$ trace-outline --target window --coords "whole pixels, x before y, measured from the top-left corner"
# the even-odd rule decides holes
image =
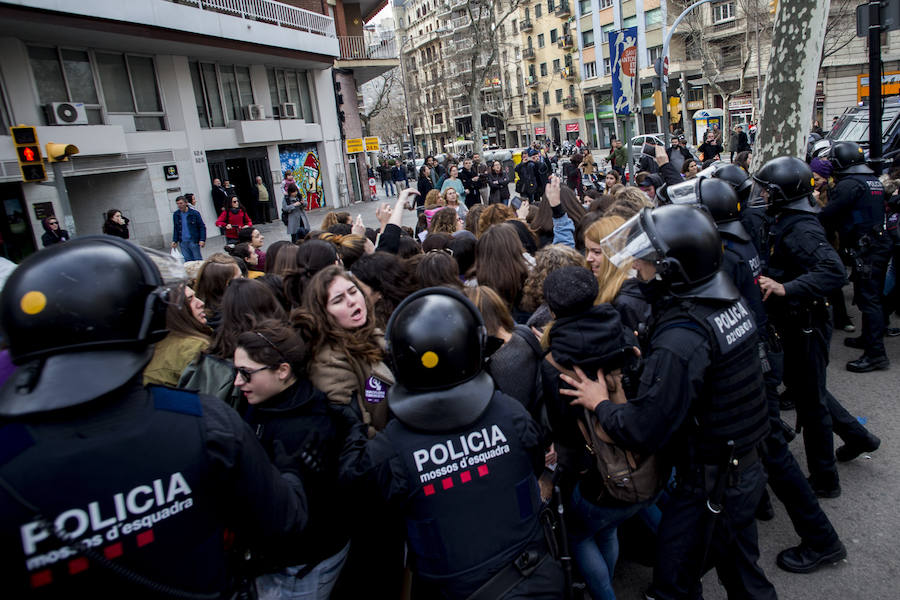
[[[555,6],[554,4],[554,0],[547,0],[547,10],[548,14],[552,14],[554,11]]]
[[[192,62],[190,66],[197,110],[202,128],[223,127],[230,121],[244,120],[243,107],[255,103],[250,83],[249,67],[244,66],[226,65]]]
[[[103,120],[100,102],[88,51],[29,46],[28,50],[31,67],[39,95],[39,101],[43,104],[54,102],[84,102],[90,124],[102,124]]]
[[[613,0],[599,0],[599,6],[601,10],[607,8],[611,7],[613,4]]]
[[[597,77],[596,66],[596,62],[593,61],[591,62],[584,63],[584,77],[585,79]]]
[[[697,101],[704,102],[704,89],[702,85],[695,87],[691,85],[688,90],[688,101]]]
[[[717,23],[735,18],[735,2],[723,2],[712,6],[713,23]]]
[[[298,71],[268,68],[267,72],[273,109],[283,103],[288,102],[296,104],[298,116],[308,122],[316,122],[310,92],[306,71]]]
[[[520,100],[519,103],[519,111],[521,115],[524,115],[525,113],[525,107],[524,100]]]
[[[534,79],[536,75],[535,65],[531,63],[528,67],[528,71],[529,75],[530,78]]]
[[[601,31],[604,35],[611,31],[612,31],[616,30],[615,23],[611,23],[604,25],[601,27]]]
[[[543,77],[547,76],[548,73],[547,68],[547,63],[541,63],[540,66],[540,75]]]
[[[511,21],[511,25],[512,33],[515,34],[519,31],[518,30],[517,19],[516,21],[515,19]]]
[[[553,73],[557,73],[561,71],[561,68],[560,59],[554,59],[552,63]]]
[[[555,97],[556,103],[560,103],[562,102],[563,90],[561,89],[556,89],[555,92]]]
[[[531,104],[533,105],[537,105],[538,103],[538,96],[536,92],[533,92],[531,95]]]
[[[623,19],[623,23],[622,27],[624,28],[628,28],[637,25],[637,16],[635,15],[627,18]]]
[[[701,60],[701,54],[698,39],[692,35],[688,35],[685,39],[685,52],[686,60]]]
[[[605,58],[604,57],[603,62],[604,73],[608,74],[611,73],[611,67],[610,58]]]
[[[164,114],[158,90],[154,62],[152,57],[97,52],[95,56],[106,108],[108,114],[132,114],[136,131],[152,131],[165,129]]]
[[[591,0],[579,0],[580,12],[581,15],[585,15],[592,12],[592,5]]]
[[[556,43],[558,38],[558,34],[557,29],[553,28],[550,32],[550,42],[552,43]]]
[[[543,94],[543,101],[544,105],[548,105],[550,102],[550,95],[549,91],[544,91]]]
[[[662,13],[660,8],[655,8],[644,13],[645,25],[646,28],[651,28],[652,26],[661,24],[662,20]]]
[[[542,14],[542,5],[538,3],[535,7],[535,17],[536,19],[541,18]]]
[[[538,42],[538,47],[540,48],[544,48],[545,46],[545,37],[543,33],[542,33],[537,36]]]
[[[582,44],[584,48],[594,46],[594,30],[582,31]]]
[[[740,46],[733,45],[735,46],[723,46],[721,50],[721,54],[718,61],[721,68],[730,68],[739,67],[741,63],[741,50]]]
[[[662,56],[662,46],[655,46],[648,49],[649,65],[654,67],[656,60]]]

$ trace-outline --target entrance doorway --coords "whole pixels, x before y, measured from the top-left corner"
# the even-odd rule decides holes
[[[227,179],[235,188],[236,194],[248,212],[253,223],[269,221],[277,217],[276,203],[280,200],[280,189],[277,194],[273,187],[271,171],[268,159],[268,152],[265,146],[239,149],[207,152],[207,161],[211,180],[217,178],[223,182]],[[262,178],[263,183],[269,192],[270,201],[267,212],[255,200],[255,178],[258,176]]]
[[[36,251],[35,243],[31,223],[24,200],[20,183],[2,183],[0,187],[0,199],[2,203],[0,207],[0,255],[17,264]],[[38,235],[43,235],[42,230]]]
[[[552,141],[556,144],[560,144],[560,126],[559,119],[555,117],[551,119],[551,137]]]

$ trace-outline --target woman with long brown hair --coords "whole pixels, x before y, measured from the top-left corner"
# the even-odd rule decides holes
[[[507,222],[490,227],[479,239],[476,244],[475,270],[478,285],[490,286],[504,300],[517,322],[526,322],[528,314],[519,309],[525,280],[528,275],[528,267],[523,255],[524,249],[517,233],[513,226]]]
[[[521,306],[526,312],[534,312],[544,302],[543,293],[544,281],[551,271],[566,266],[575,266],[586,267],[587,263],[582,255],[571,247],[559,244],[551,244],[538,251],[535,257],[536,265],[530,272],[524,284]]]
[[[459,217],[455,209],[449,207],[445,207],[436,212],[432,217],[428,229],[430,235],[438,233],[446,233],[451,235],[460,229],[461,226]]]
[[[559,181],[554,175],[545,192],[543,201],[538,205],[536,216],[530,225],[532,229],[538,237],[538,249],[552,243],[568,243],[567,239],[562,238],[558,239],[554,219],[568,216],[574,227],[578,226],[586,211],[573,190],[557,183],[562,214],[558,216],[554,214],[553,204],[549,201],[548,194],[552,193],[553,180]]]
[[[204,303],[190,287],[181,285],[170,291],[170,297],[175,299],[169,302],[166,313],[166,327],[169,331],[165,338],[155,344],[153,355],[149,364],[144,368],[143,381],[144,385],[156,384],[176,387],[183,370],[208,347],[213,332],[206,324],[206,315],[204,311]]]
[[[236,260],[224,253],[216,253],[205,260],[198,273],[195,289],[196,293],[205,304],[205,312],[207,319],[207,323],[214,331],[219,325],[219,306],[223,295],[228,284],[232,279],[241,277],[241,271]]]

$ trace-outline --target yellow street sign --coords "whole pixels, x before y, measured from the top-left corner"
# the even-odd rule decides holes
[[[346,139],[346,143],[347,153],[356,153],[364,151],[363,140],[360,138],[355,138],[351,139]]]
[[[375,152],[380,150],[380,146],[378,137],[365,137],[365,146],[366,152]]]

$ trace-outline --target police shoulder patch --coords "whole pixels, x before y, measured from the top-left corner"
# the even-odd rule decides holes
[[[744,304],[744,300],[739,300],[731,305],[706,317],[706,320],[713,332],[721,353],[726,354],[738,346],[741,341],[756,332],[757,328],[750,312]]]
[[[198,393],[190,391],[154,385],[147,387],[153,396],[154,405],[157,410],[161,410],[197,416],[202,416],[202,406]]]

